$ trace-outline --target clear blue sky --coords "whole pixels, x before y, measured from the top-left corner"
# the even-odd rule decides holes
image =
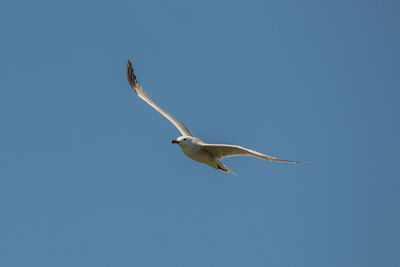
[[[21,1],[4,1],[0,6],[1,47],[0,52],[0,266],[360,266],[400,266],[400,146],[399,135],[400,64],[399,1],[160,1]],[[295,165],[271,163],[252,158],[229,158],[223,162],[240,176],[227,175],[190,160],[170,141],[180,135],[174,127],[133,93],[125,77],[127,59],[132,59],[139,80],[155,101],[187,124],[195,135],[208,142],[240,144],[274,156],[296,160],[317,160],[313,164]]]

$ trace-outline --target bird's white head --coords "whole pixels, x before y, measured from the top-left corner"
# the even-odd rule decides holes
[[[174,143],[178,144],[182,146],[189,146],[194,144],[198,142],[197,139],[197,138],[190,136],[181,136],[176,139],[172,140],[171,143],[174,144]]]

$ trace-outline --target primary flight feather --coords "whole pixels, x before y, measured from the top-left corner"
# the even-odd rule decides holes
[[[208,165],[216,169],[226,172],[236,174],[229,169],[219,160],[225,157],[244,156],[251,156],[270,161],[289,163],[298,163],[311,162],[309,161],[294,161],[281,159],[263,154],[259,152],[237,145],[217,144],[210,144],[203,142],[200,138],[194,137],[190,130],[178,119],[157,105],[142,88],[136,78],[131,62],[128,59],[127,68],[127,77],[130,84],[136,94],[148,104],[164,116],[180,131],[182,135],[176,139],[172,140],[171,143],[175,143],[180,146],[185,155],[194,160]]]

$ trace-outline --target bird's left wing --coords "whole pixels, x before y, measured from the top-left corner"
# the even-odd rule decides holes
[[[138,82],[134,73],[134,70],[130,61],[131,60],[128,60],[127,67],[127,78],[131,86],[138,96],[142,99],[148,104],[160,113],[170,121],[184,136],[193,136],[190,130],[178,119],[160,107],[154,102],[152,100],[149,96],[143,89]]]
[[[241,156],[253,156],[262,159],[270,161],[282,162],[287,163],[299,163],[312,162],[310,161],[294,161],[281,159],[267,155],[263,154],[259,152],[236,145],[216,144],[205,144],[201,147],[206,150],[218,158],[230,157]]]

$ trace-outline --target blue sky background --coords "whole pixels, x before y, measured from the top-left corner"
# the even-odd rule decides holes
[[[0,266],[400,266],[400,173],[399,108],[400,66],[399,1],[152,1],[22,1],[2,1],[0,5],[1,48],[0,53]],[[208,142],[240,144],[274,156],[296,160],[317,160],[313,164],[291,165],[265,162],[254,158],[229,158],[223,162],[240,176],[227,175],[190,160],[170,141],[180,135],[176,129],[135,95],[126,81],[125,70],[127,59],[131,59],[140,82],[156,102],[186,123],[195,135]]]

